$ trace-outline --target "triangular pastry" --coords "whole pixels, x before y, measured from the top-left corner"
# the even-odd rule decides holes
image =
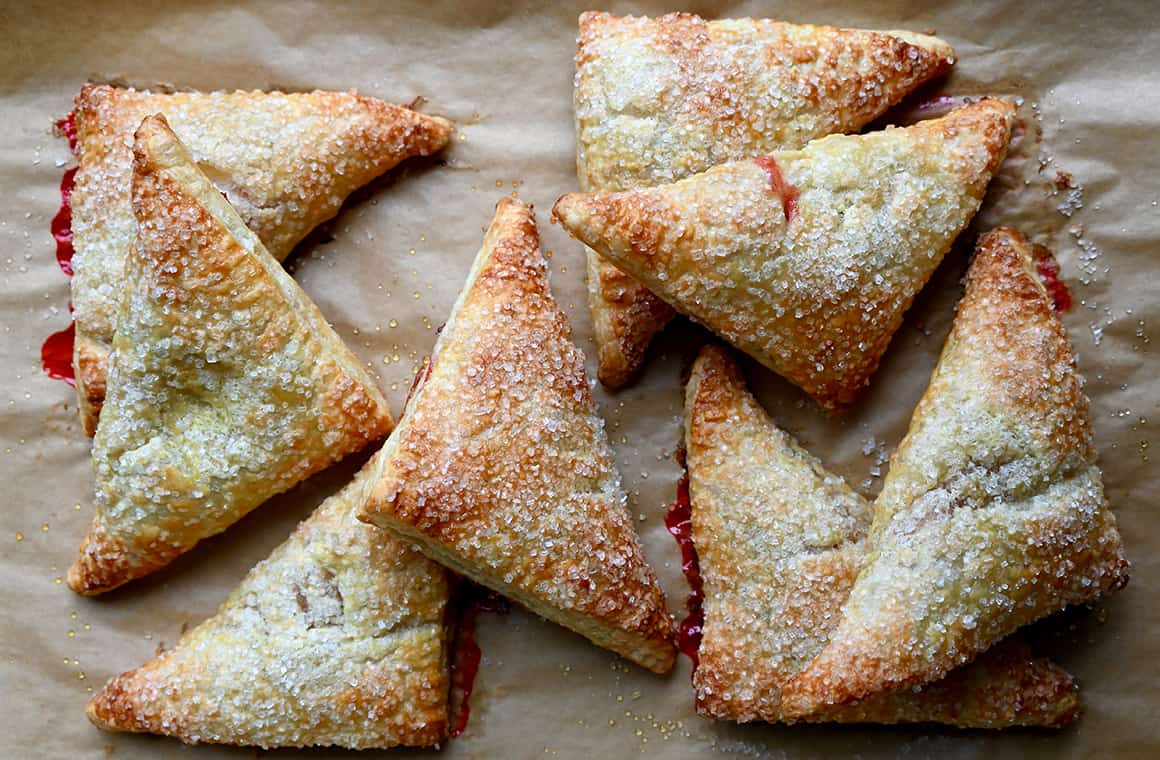
[[[92,436],[105,391],[107,353],[115,330],[116,311],[124,288],[123,263],[136,233],[130,196],[133,134],[145,116],[161,112],[211,181],[222,191],[273,256],[280,261],[318,224],[334,216],[349,193],[408,158],[433,154],[447,145],[453,129],[448,121],[373,98],[347,93],[317,91],[306,93],[254,92],[161,94],[103,85],[85,85],[77,99],[75,113],[79,167],[72,196],[74,244],[72,296],[76,326],[74,369],[83,427]]]
[[[74,590],[88,594],[103,592],[160,568],[204,538],[218,533],[270,497],[387,434],[393,425],[387,402],[355,356],[344,345],[309,298],[270,254],[192,159],[161,116],[151,116],[137,130],[132,188],[138,235],[124,265],[125,292],[109,364],[108,396],[93,445],[97,515],[67,580]]]
[[[707,20],[680,12],[654,19],[589,12],[580,16],[575,83],[578,176],[583,191],[606,192],[673,182],[722,163],[780,150],[796,149],[823,135],[858,131],[920,85],[947,72],[955,61],[951,45],[935,37],[900,31],[883,32],[792,24],[763,19]],[[611,387],[623,386],[641,365],[648,342],[675,314],[670,306],[589,250],[588,287],[597,340],[600,381]]]
[[[1012,104],[989,98],[914,126],[855,136],[835,135],[815,141],[800,151],[785,151],[719,166],[671,185],[605,194],[568,194],[556,202],[555,213],[567,230],[676,307],[798,385],[828,409],[839,409],[850,403],[870,378],[909,305],[978,209],[989,182],[1005,154],[1014,112]]]
[[[551,295],[532,209],[509,199],[502,199],[465,286],[434,348],[433,356],[396,429],[380,453],[362,518],[397,532],[442,564],[654,671],[667,672],[674,659],[673,631],[662,591],[643,554],[629,514],[610,445],[592,399],[581,352],[573,343],[569,323]]]
[[[687,390],[685,425],[692,524],[704,587],[704,624],[698,664],[693,676],[698,712],[709,717],[740,721],[782,721],[781,690],[825,646],[866,554],[872,506],[774,424],[746,389],[738,368],[722,348],[706,347],[695,363]],[[1071,722],[1078,712],[1077,688],[1068,674],[1045,658],[1033,658],[1018,637],[1012,637],[940,680],[917,688],[873,694],[857,703],[824,709],[798,719],[814,722],[941,723],[964,727],[1057,726]]]
[[[449,577],[441,567],[389,534],[358,521],[353,512],[362,495],[364,473],[326,501],[270,557],[256,566],[213,616],[184,635],[176,646],[137,668],[110,680],[90,701],[86,712],[95,725],[106,730],[163,734],[186,741],[270,747],[334,745],[350,748],[378,748],[398,745],[427,746],[444,740],[448,733],[448,624]]]
[[[867,556],[829,644],[787,688],[788,707],[799,715],[889,688],[902,688],[935,680],[1020,627],[1072,604],[1088,602],[1127,583],[1128,567],[1113,516],[1106,501],[1092,441],[1088,404],[1067,337],[1033,263],[1032,248],[1016,230],[1001,228],[981,236],[967,278],[966,291],[930,383],[895,454],[874,511]]]

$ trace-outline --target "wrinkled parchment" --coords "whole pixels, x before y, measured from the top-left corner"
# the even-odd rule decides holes
[[[341,464],[271,503],[152,577],[94,601],[74,596],[61,581],[91,517],[88,442],[80,431],[71,388],[41,375],[38,350],[45,335],[67,325],[68,282],[55,264],[49,228],[68,151],[50,130],[86,78],[197,88],[353,89],[403,103],[424,95],[426,111],[449,116],[461,125],[446,165],[412,163],[360,195],[291,262],[295,275],[354,349],[376,369],[396,410],[463,281],[498,196],[513,193],[537,206],[557,294],[594,369],[590,319],[584,298],[582,248],[546,222],[554,198],[576,188],[570,90],[577,6],[425,1],[387,4],[275,3],[11,3],[0,9],[0,268],[3,285],[0,349],[0,474],[6,493],[0,516],[0,755],[8,757],[253,757],[253,749],[184,748],[173,740],[100,733],[83,718],[84,701],[109,676],[140,663],[210,613],[251,566],[288,535],[297,521],[349,478],[358,462]],[[943,92],[1019,94],[1026,130],[977,224],[1014,223],[1056,250],[1076,304],[1064,317],[1086,375],[1107,485],[1134,568],[1130,587],[1096,609],[1071,611],[1032,628],[1031,640],[1077,675],[1086,712],[1078,725],[1061,733],[970,733],[928,728],[786,727],[717,725],[694,715],[687,660],[668,677],[656,677],[522,611],[481,617],[478,637],[484,653],[468,732],[443,750],[447,757],[693,757],[722,752],[753,756],[1155,756],[1160,750],[1160,619],[1153,597],[1160,573],[1160,523],[1150,515],[1160,484],[1147,447],[1160,421],[1150,334],[1160,319],[1153,260],[1160,241],[1157,134],[1160,102],[1154,97],[1160,34],[1149,3],[857,2],[816,1],[776,5],[695,3],[685,9],[718,16],[777,14],[791,21],[936,31],[954,43],[961,60]],[[786,383],[748,362],[748,375],[773,416],[864,493],[875,493],[949,328],[969,245],[951,254],[910,313],[862,402],[843,418],[828,419]],[[674,495],[682,375],[704,333],[681,324],[662,335],[639,382],[617,395],[597,389],[647,552],[680,616],[686,591],[676,546],[663,528],[662,513]],[[277,757],[340,756],[343,752],[277,753]],[[657,13],[673,8],[651,5],[612,8]]]

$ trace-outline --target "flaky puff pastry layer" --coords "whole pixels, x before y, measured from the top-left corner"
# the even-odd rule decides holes
[[[261,503],[347,455],[387,435],[393,424],[386,399],[306,294],[264,248],[159,115],[146,118],[136,133],[132,201],[139,234],[124,264],[125,291],[109,366],[108,396],[93,445],[97,514],[67,580],[71,588],[86,595],[102,592],[161,568],[204,538],[220,532]]]
[[[786,688],[786,711],[798,716],[889,688],[903,688],[937,679],[1018,628],[1070,605],[1091,601],[1126,584],[1129,567],[1103,488],[1092,440],[1088,404],[1065,331],[1036,272],[1030,244],[1014,229],[999,228],[980,237],[954,323],[926,393],[919,403],[875,504],[867,557],[828,645]]]
[[[783,721],[781,689],[824,648],[865,557],[873,507],[774,424],[746,388],[738,368],[723,348],[704,347],[692,370],[686,394],[685,439],[694,536],[704,587],[704,626],[697,667],[693,676],[698,711],[705,716],[734,721]],[[941,723],[964,727],[1059,726],[1071,722],[1078,713],[1077,688],[1069,675],[1046,659],[1032,657],[1023,642],[1013,636],[939,680],[917,688],[872,694],[856,703],[823,709],[797,719],[810,722]]]
[[[799,386],[826,408],[836,411],[851,403],[873,374],[907,308],[979,208],[989,182],[1005,155],[1015,108],[1004,100],[984,99],[938,119],[858,136],[835,135],[815,141],[802,149],[722,165],[673,184],[613,193],[564,195],[553,210],[568,231],[682,311]]]
[[[184,741],[277,747],[329,745],[363,749],[400,745],[425,746],[443,741],[448,734],[449,628],[446,624],[450,582],[445,570],[388,533],[358,521],[353,513],[362,495],[368,467],[342,491],[326,500],[270,557],[256,566],[213,616],[183,636],[176,646],[137,668],[110,680],[90,701],[86,712],[95,725],[106,730],[164,734]]]
[[[578,176],[583,191],[606,192],[673,182],[723,163],[774,151],[801,148],[811,140],[833,133],[856,132],[924,82],[944,74],[954,64],[954,51],[942,39],[909,32],[883,32],[792,24],[763,19],[707,20],[679,12],[655,19],[588,12],[580,16],[574,93]],[[609,387],[623,386],[641,366],[649,340],[675,315],[671,307],[645,287],[588,250],[588,287],[598,349],[598,378]]]
[[[408,158],[436,153],[450,141],[451,123],[373,98],[347,93],[317,91],[306,93],[255,92],[161,94],[103,85],[85,85],[75,102],[79,168],[72,197],[74,244],[72,299],[76,329],[74,371],[83,427],[92,436],[105,394],[107,356],[116,325],[117,309],[125,289],[124,262],[137,231],[131,201],[133,134],[145,116],[162,112],[197,164],[223,193],[273,256],[280,261],[318,224],[334,216],[349,193]]]
[[[398,427],[379,453],[362,519],[401,534],[440,563],[652,670],[666,672],[674,660],[673,630],[662,591],[643,554],[629,514],[610,444],[591,396],[582,353],[574,344],[568,321],[552,297],[532,209],[509,199],[502,199],[465,286],[437,342],[426,376],[414,391]]]

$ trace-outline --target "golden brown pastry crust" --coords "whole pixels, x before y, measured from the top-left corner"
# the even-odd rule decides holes
[[[72,294],[76,332],[74,369],[82,422],[87,435],[93,435],[104,395],[106,358],[115,328],[116,311],[124,288],[123,263],[136,231],[130,197],[133,134],[145,116],[162,112],[201,168],[227,197],[274,257],[281,261],[318,224],[334,216],[349,193],[408,158],[436,153],[450,141],[451,123],[373,98],[347,93],[317,91],[308,93],[250,92],[161,94],[103,85],[85,85],[76,100],[79,169],[72,198],[75,255]]]
[[[86,711],[92,723],[105,730],[164,734],[191,743],[207,742],[268,747],[331,745],[363,749],[401,745],[428,746],[446,739],[448,731],[448,625],[449,577],[443,569],[389,534],[358,521],[353,513],[363,491],[367,468],[348,486],[322,503],[291,537],[251,571],[215,615],[181,637],[176,646],[139,667],[110,680],[90,701]]]
[[[552,297],[532,210],[517,202],[503,198],[458,301],[437,342],[426,379],[415,389],[398,427],[376,459],[376,471],[361,518],[402,534],[439,562],[618,653],[655,671],[666,672],[674,661],[673,631],[662,591],[644,557],[628,513],[613,454],[591,396],[581,353],[573,343],[569,323]]]
[[[611,389],[620,388],[628,384],[644,362],[646,350],[653,336],[660,332],[677,313],[672,307],[634,279],[602,258],[589,248],[586,248],[586,270],[589,306],[593,317],[594,338],[597,351],[597,377],[604,386]]]
[[[1004,157],[1015,109],[1005,101],[987,98],[945,116],[908,127],[855,136],[836,135],[812,142],[804,149],[721,165],[671,185],[605,194],[568,194],[556,202],[555,213],[566,229],[673,305],[801,387],[827,409],[838,410],[851,403],[868,381],[911,302],[978,209],[990,180]]]
[[[78,406],[83,432],[90,437],[95,435],[98,419],[107,391],[107,368],[110,345],[83,331],[78,330],[74,332],[73,359],[73,367],[76,391],[78,395]]]
[[[786,689],[787,711],[802,715],[828,704],[840,704],[886,688],[900,688],[935,680],[1019,627],[1072,604],[1086,603],[1127,583],[1129,569],[1113,516],[1106,501],[1092,443],[1088,406],[1067,337],[1035,269],[1029,243],[1014,229],[999,228],[980,237],[951,333],[907,433],[894,456],[875,509],[868,558],[842,611],[843,617],[829,644]]]
[[[872,506],[774,424],[747,390],[736,365],[721,347],[704,347],[692,371],[686,397],[686,446],[694,535],[704,587],[704,623],[698,666],[693,676],[698,712],[711,718],[741,721],[783,721],[781,690],[825,646],[867,551],[866,541],[872,513]],[[915,689],[876,693],[854,704],[833,707],[799,718],[808,722],[943,723],[963,727],[1060,726],[1072,721],[1078,713],[1077,689],[1070,675],[1044,658],[1033,658],[1020,640],[1014,636],[942,679]]]
[[[581,190],[609,192],[676,181],[719,164],[773,151],[800,148],[813,139],[837,132],[854,132],[876,118],[918,86],[947,72],[954,62],[954,50],[939,38],[906,32],[883,32],[790,24],[764,19],[708,20],[678,12],[655,19],[588,12],[580,16],[576,59],[575,98],[578,172]],[[609,387],[621,387],[639,370],[649,340],[676,314],[668,304],[588,250],[588,285],[599,357],[598,378]]]
[[[93,525],[68,576],[69,586],[80,593],[97,594],[158,569],[205,537],[218,533],[267,499],[388,433],[393,423],[386,401],[358,360],[340,340],[308,297],[267,251],[199,168],[160,115],[143,121],[135,143],[133,205],[140,233],[125,262],[125,293],[110,361],[108,397],[93,446],[97,509]]]

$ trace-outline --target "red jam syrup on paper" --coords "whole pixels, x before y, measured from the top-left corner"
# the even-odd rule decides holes
[[[77,133],[75,119],[75,113],[71,112],[64,117],[54,123],[57,132],[68,141],[70,151],[75,157],[77,150]]]
[[[760,156],[753,159],[756,164],[766,171],[769,176],[770,189],[781,198],[784,213],[787,224],[792,221],[797,212],[799,196],[799,191],[795,186],[787,182],[776,161],[772,156]]]
[[[42,369],[48,377],[64,381],[71,385],[75,385],[75,381],[72,361],[75,330],[75,323],[70,323],[68,327],[52,334],[44,341],[41,349]]]
[[[56,259],[61,270],[68,276],[72,276],[73,272],[71,263],[74,251],[73,246],[71,196],[75,181],[76,167],[66,170],[62,178],[60,188],[61,205],[51,224],[51,233],[56,243]]]
[[[703,588],[698,559],[693,539],[688,479],[687,473],[682,475],[678,485],[677,498],[665,515],[665,526],[674,537],[680,549],[682,561],[682,570],[690,587],[690,592],[686,601],[687,615],[680,624],[678,638],[678,649],[692,660],[694,671],[699,661],[698,655],[704,618],[703,607]],[[679,456],[679,460],[684,467],[683,451]]]
[[[507,613],[508,609],[507,600],[494,592],[463,580],[459,590],[459,612],[451,674],[451,708],[452,722],[450,734],[453,738],[464,734],[470,716],[470,700],[482,655],[474,636],[476,619],[479,612]]]
[[[1053,309],[1058,312],[1068,312],[1072,306],[1072,300],[1069,290],[1060,277],[1060,267],[1051,250],[1043,246],[1035,245],[1034,250],[1036,269],[1052,301]]]
[[[56,259],[61,270],[68,276],[72,276],[73,243],[71,199],[77,168],[67,169],[63,176],[60,185],[61,206],[51,222],[51,233],[56,243]],[[71,323],[66,329],[58,331],[49,336],[42,345],[41,354],[43,372],[51,378],[65,381],[71,385],[75,384],[72,360],[75,331],[75,325]],[[68,140],[70,151],[76,156],[77,137],[74,113],[70,114],[54,123],[57,133]]]

